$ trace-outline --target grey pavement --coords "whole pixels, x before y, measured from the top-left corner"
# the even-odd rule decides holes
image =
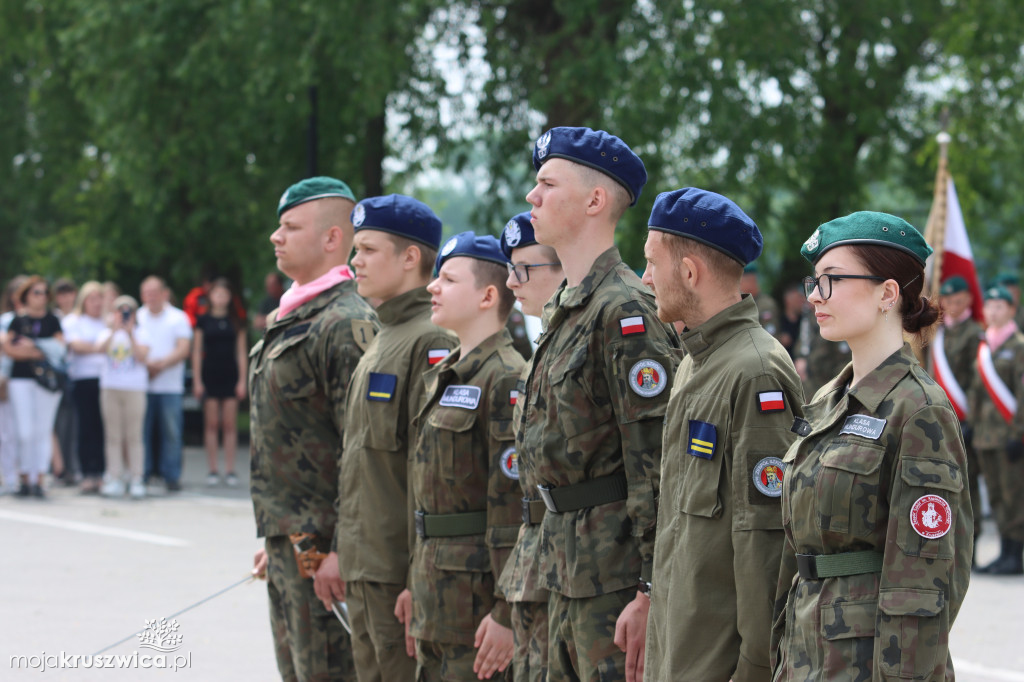
[[[182,493],[167,495],[159,484],[150,487],[152,495],[144,501],[108,500],[59,487],[51,489],[46,502],[0,497],[0,680],[30,678],[48,680],[277,680],[268,617],[265,585],[259,582],[242,584],[176,618],[182,646],[165,660],[170,666],[178,655],[189,666],[177,671],[158,669],[38,669],[39,656],[60,658],[60,654],[91,654],[126,637],[132,638],[107,652],[132,665],[131,654],[156,655],[131,636],[145,628],[147,620],[160,620],[246,577],[258,547],[248,491],[248,457],[243,445],[238,461],[239,488],[207,488],[205,455],[201,448],[186,448]],[[1021,642],[1024,578],[974,577],[950,638],[958,679],[964,682],[1024,682],[1024,647]],[[993,557],[998,546],[992,522],[986,523],[978,554],[982,564]],[[30,670],[12,669],[11,656],[36,657]]]

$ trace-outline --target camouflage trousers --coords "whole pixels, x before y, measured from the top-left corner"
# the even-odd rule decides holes
[[[983,513],[982,513],[979,483],[980,466],[979,457],[973,446],[965,444],[969,491],[971,504],[974,515],[974,537],[977,538],[981,533]]]
[[[350,637],[332,612],[326,610],[315,594],[312,580],[300,578],[291,543],[286,535],[266,538],[265,546],[269,559],[267,578],[271,626],[279,672],[284,682],[355,682],[356,678],[352,657]]]
[[[1010,460],[1004,448],[999,449],[979,449],[978,454],[979,460],[989,494],[989,499],[1000,536],[1006,539],[1024,542],[1024,504],[1021,499],[1024,495],[1024,457],[1015,462]]]
[[[408,656],[405,651],[404,627],[394,615],[395,602],[405,586],[364,581],[353,581],[346,584],[346,595],[352,632],[352,651],[359,682],[413,682],[416,672],[416,659]]]
[[[511,602],[511,625],[515,640],[515,647],[512,662],[515,682],[545,682],[547,678],[548,628],[547,602]]]
[[[549,593],[548,610],[549,644],[548,651],[548,675],[551,680],[577,680],[589,682],[607,682],[625,680],[625,653],[616,646],[613,641],[617,619],[627,604],[635,598],[636,590],[631,588],[590,598],[571,599],[555,592]]]
[[[472,671],[478,649],[465,645],[435,642],[417,639],[416,643],[417,657],[416,682],[465,682],[477,679],[477,674]],[[511,667],[503,673],[496,673],[489,679],[501,682],[510,682],[512,678]]]

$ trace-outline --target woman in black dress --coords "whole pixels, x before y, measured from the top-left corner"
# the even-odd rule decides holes
[[[221,483],[218,468],[218,435],[222,432],[226,471],[224,482],[232,487],[238,484],[234,469],[237,445],[237,418],[238,402],[246,397],[246,372],[247,352],[244,325],[234,311],[231,286],[226,279],[216,279],[208,293],[210,304],[209,312],[198,317],[193,348],[193,388],[196,398],[202,402],[204,419],[204,443],[207,451],[209,467],[208,485],[213,486]]]

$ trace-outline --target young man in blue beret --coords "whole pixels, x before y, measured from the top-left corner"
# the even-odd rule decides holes
[[[614,230],[620,218],[637,200],[647,178],[643,163],[622,140],[603,131],[562,127],[547,130],[535,143],[533,158],[537,183],[527,196],[536,240],[555,249],[567,277],[544,309],[547,329],[540,339],[524,388],[525,404],[517,421],[519,453],[545,503],[539,573],[549,594],[549,679],[615,680],[634,679],[643,662],[642,655],[654,545],[656,491],[661,457],[661,425],[668,399],[671,374],[678,362],[676,333],[657,319],[653,297],[614,247]]]
[[[407,196],[394,194],[361,200],[352,211],[355,250],[351,262],[359,295],[378,302],[376,310],[382,327],[367,348],[353,374],[347,400],[343,455],[340,469],[338,526],[335,534],[341,579],[345,581],[356,670],[360,682],[414,679],[416,664],[414,655],[406,655],[404,626],[394,617],[395,600],[406,587],[412,534],[407,498],[407,466],[417,435],[410,425],[424,396],[424,372],[456,347],[455,336],[431,323],[430,295],[427,290],[441,238],[442,222],[426,204]]]
[[[660,194],[653,207],[645,250],[647,266],[642,280],[655,291],[659,319],[686,324],[680,341],[687,353],[677,370],[664,425],[662,469],[645,670],[648,679],[770,681],[769,644],[783,542],[781,507],[783,458],[797,435],[791,430],[804,402],[800,380],[785,348],[759,324],[758,310],[751,296],[739,293],[743,268],[761,254],[762,238],[757,226],[739,207],[726,198],[694,187]]]
[[[271,236],[279,270],[295,281],[269,319],[265,335],[250,351],[251,489],[258,536],[266,538],[265,549],[256,555],[254,574],[267,576],[272,628],[279,671],[283,680],[355,680],[350,638],[331,610],[335,601],[345,599],[345,586],[339,575],[334,536],[337,520],[338,470],[342,455],[345,407],[351,374],[377,331],[376,313],[358,294],[347,262],[354,233],[349,216],[356,201],[347,185],[331,177],[313,177],[293,185],[282,196],[278,204],[279,226]]]
[[[508,669],[513,647],[508,605],[497,589],[497,582],[519,530],[521,512],[520,495],[511,415],[517,400],[516,384],[524,364],[504,326],[514,299],[504,284],[506,261],[495,238],[464,232],[445,242],[436,261],[438,276],[429,286],[433,322],[456,333],[460,345],[426,375],[426,398],[418,415],[419,439],[411,464],[410,481],[417,538],[411,563],[410,582],[412,605],[410,633],[416,640],[419,682],[485,679]]]
[[[545,506],[537,491],[537,482],[527,466],[518,466],[518,473],[523,492],[522,523],[516,545],[498,584],[511,608],[511,620],[515,641],[513,668],[515,682],[544,682],[547,678],[548,623],[547,612],[548,594],[538,569],[541,543],[541,524],[545,511]],[[500,237],[502,251],[509,260],[507,286],[512,290],[524,313],[542,318],[545,305],[562,283],[564,274],[556,252],[550,247],[537,243],[529,212],[523,212],[509,220]],[[521,393],[532,364],[531,356],[516,387]],[[520,421],[523,402],[517,401],[514,414],[514,424]]]

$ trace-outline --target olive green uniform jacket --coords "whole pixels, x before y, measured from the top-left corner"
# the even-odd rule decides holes
[[[602,477],[625,475],[626,499],[563,513],[548,513],[544,516],[539,570],[546,588],[569,598],[592,597],[635,587],[641,576],[649,580],[652,567],[656,518],[655,500],[661,457],[661,429],[679,342],[674,331],[658,320],[653,296],[612,247],[600,256],[578,286],[566,289],[565,282],[544,308],[548,326],[539,340],[525,388],[525,404],[517,426],[520,466],[529,469],[531,479],[548,486],[567,486]]]
[[[676,374],[665,422],[657,535],[646,648],[645,676],[655,680],[734,680],[738,682],[770,679],[769,642],[783,540],[780,504],[783,474],[782,459],[797,436],[791,430],[795,417],[802,414],[803,395],[800,380],[785,348],[759,325],[757,308],[749,294],[698,327],[680,334],[687,353]]]
[[[521,493],[515,462],[512,421],[517,381],[525,363],[505,328],[462,357],[459,348],[426,374],[426,400],[418,416],[419,438],[410,471],[410,486],[416,511],[429,515],[486,512],[486,529],[483,533],[450,537],[418,537],[413,551],[410,578],[413,606],[411,634],[419,640],[473,646],[475,630],[489,612],[497,623],[509,628],[509,606],[497,590],[497,582],[518,533],[521,517]]]
[[[782,514],[787,538],[780,581],[780,609],[773,633],[774,680],[883,680],[903,678],[952,681],[953,673],[947,639],[968,587],[973,547],[973,517],[966,485],[966,460],[958,421],[941,387],[920,367],[908,344],[903,346],[847,391],[853,372],[849,366],[836,380],[820,390],[805,410],[810,432],[787,452]],[[812,579],[796,574],[796,554],[831,555],[866,550],[882,553],[881,572]]]
[[[416,288],[383,303],[376,309],[382,327],[367,349],[354,372],[348,396],[343,458],[339,478],[339,513],[336,537],[336,548],[341,576],[344,581],[360,580],[406,585],[410,551],[414,535],[410,523],[411,505],[407,504],[407,479],[408,463],[418,435],[411,427],[424,397],[424,374],[431,365],[440,362],[458,343],[453,334],[431,323],[430,295],[425,288]]]
[[[353,280],[346,280],[269,324],[264,337],[250,351],[251,489],[258,537],[270,537],[308,531],[330,541],[335,529],[338,474],[345,420],[345,405],[351,375],[378,328],[376,313],[356,292]]]

